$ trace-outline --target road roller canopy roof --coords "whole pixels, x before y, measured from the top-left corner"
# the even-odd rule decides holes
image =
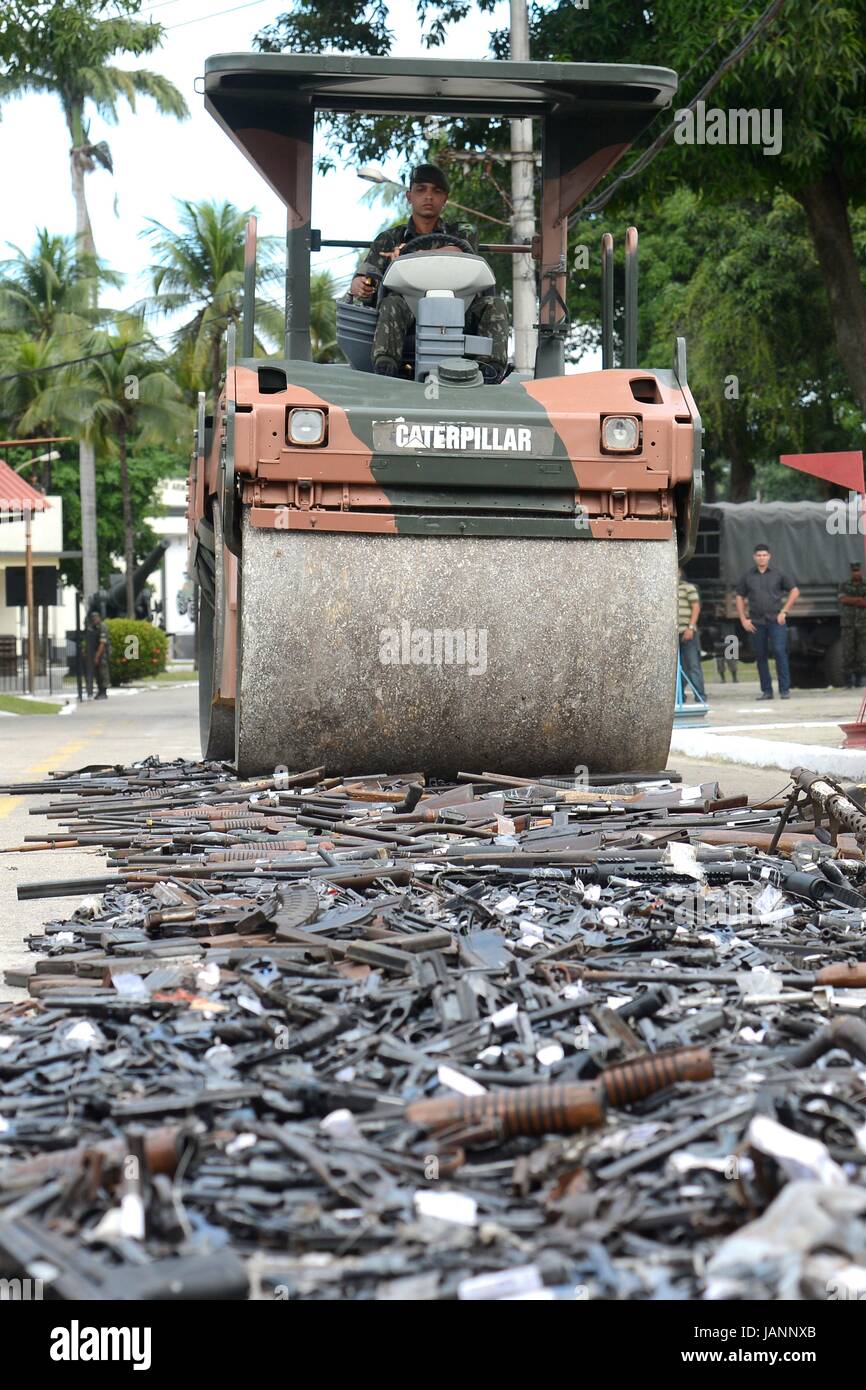
[[[620,64],[609,64],[384,58],[354,55],[266,54],[218,54],[205,61],[205,105],[288,206],[297,206],[298,188],[296,165],[301,153],[296,142],[307,143],[312,133],[312,119],[316,112],[386,114],[445,114],[468,116],[536,117],[542,120],[546,179],[569,176],[569,189],[555,199],[557,217],[563,217],[593,187],[677,90],[677,74],[666,68]]]
[[[667,68],[619,64],[489,61],[387,58],[352,55],[242,54],[212,55],[205,64],[205,91],[216,110],[225,115],[230,103],[249,98],[264,107],[292,105],[339,112],[357,111],[380,114],[409,112],[515,116],[576,115],[589,108],[651,107],[667,104],[678,85],[675,73]]]

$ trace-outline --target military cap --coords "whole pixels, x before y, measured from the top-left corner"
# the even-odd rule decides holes
[[[449,190],[448,180],[442,170],[433,164],[425,163],[417,166],[412,170],[409,182],[410,187],[416,183],[430,183],[440,189],[447,194]]]

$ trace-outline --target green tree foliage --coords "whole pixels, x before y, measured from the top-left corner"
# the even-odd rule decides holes
[[[0,99],[35,92],[52,94],[59,99],[71,140],[70,161],[73,192],[77,209],[77,230],[82,252],[95,253],[85,193],[85,177],[98,166],[112,171],[111,153],[106,141],[92,142],[88,112],[92,109],[106,121],[115,125],[122,102],[135,112],[138,96],[151,98],[159,111],[182,119],[189,114],[183,96],[166,77],[146,69],[123,69],[111,61],[117,54],[138,57],[152,53],[161,44],[164,31],[162,25],[137,18],[141,0],[49,0],[49,4],[14,0],[8,5],[0,51],[5,59],[0,79]]]
[[[707,429],[710,495],[716,482],[736,501],[755,494],[755,470],[782,453],[847,448],[856,435],[858,411],[833,343],[829,311],[815,254],[801,211],[791,197],[779,193],[769,204],[743,199],[720,208],[700,194],[683,187],[657,203],[643,224],[640,245],[639,363],[656,367],[670,364],[675,336],[685,335],[689,346],[689,378]],[[618,255],[616,322],[622,323],[622,229],[637,213],[625,208],[623,222],[606,210],[577,224],[572,252],[573,263],[583,245],[589,254],[589,269],[570,276],[569,308],[580,325],[574,344],[576,354],[600,345],[600,242],[603,231],[614,234]],[[762,472],[764,497],[776,495],[772,473]],[[866,217],[855,218],[860,237],[866,237]]]
[[[318,52],[333,51],[355,52],[375,56],[388,56],[395,35],[389,26],[390,7],[386,0],[296,0],[291,9],[281,14],[256,37],[254,45],[264,51],[277,52],[285,50]],[[416,0],[415,10],[422,27],[423,42],[431,49],[440,45],[446,37],[448,26],[466,17],[473,7],[472,0]],[[483,13],[492,13],[498,0],[474,0],[474,5]]]
[[[312,273],[310,284],[310,328],[313,360],[317,362],[337,362],[343,360],[343,356],[337,345],[336,338],[336,285],[330,272],[325,270]]]
[[[185,473],[185,461],[173,450],[152,446],[139,446],[133,443],[128,456],[128,473],[133,524],[134,564],[140,563],[159,539],[144,518],[159,516],[158,489],[162,480]],[[99,554],[101,558],[100,581],[106,580],[113,567],[112,557],[122,556],[124,552],[123,498],[119,459],[116,454],[100,458],[97,465],[97,482],[99,498],[98,523]],[[64,519],[64,547],[69,550],[81,549],[81,518],[78,485],[78,460],[67,445],[61,447],[62,459],[53,465],[53,488],[63,497]],[[72,559],[60,562],[64,582],[80,587],[82,581],[81,561]]]
[[[179,229],[169,228],[153,220],[146,232],[155,260],[151,273],[154,294],[151,305],[166,314],[180,312],[190,314],[176,335],[176,347],[182,355],[187,377],[195,391],[206,388],[212,401],[217,399],[224,366],[224,344],[228,323],[240,323],[243,301],[245,230],[250,214],[227,202],[194,202],[179,200]],[[257,351],[282,344],[283,316],[281,308],[263,294],[256,298]],[[257,249],[257,286],[263,290],[274,284],[277,276],[277,237],[259,238]]]
[[[0,427],[7,438],[23,437],[28,433],[35,437],[49,437],[59,432],[54,419],[35,405],[43,396],[53,378],[53,365],[60,360],[61,342],[49,337],[34,337],[23,331],[0,333]],[[29,432],[23,429],[21,423],[25,417],[32,422]]]
[[[72,338],[86,328],[93,318],[92,304],[101,287],[121,285],[123,277],[102,265],[94,258],[77,250],[74,237],[56,235],[45,228],[37,230],[35,245],[30,253],[12,246],[15,255],[0,263],[0,332],[20,331],[35,337],[63,334]]]
[[[107,624],[109,635],[109,671],[112,685],[118,686],[143,678],[155,676],[166,669],[168,640],[165,632],[146,621],[127,619],[108,619]]]
[[[394,35],[388,25],[389,5],[382,0],[327,0],[323,4],[313,0],[298,0],[291,10],[280,15],[256,37],[255,45],[263,51],[278,52],[286,49],[301,52],[320,52],[332,50],[364,53],[376,56],[389,55]]]
[[[603,215],[585,218],[575,227],[571,245],[587,244],[597,258],[602,230],[612,230],[619,240],[632,220],[641,228],[641,362],[667,365],[674,332],[686,333],[690,344],[690,375],[708,427],[718,483],[740,498],[754,492],[757,468],[765,488],[775,488],[777,452],[857,446],[866,404],[866,293],[862,277],[866,256],[866,0],[837,0],[831,6],[788,0],[781,12],[725,74],[707,104],[781,111],[783,140],[779,155],[765,155],[762,145],[667,144],[642,175],[619,185]],[[671,67],[681,75],[676,107],[687,105],[767,7],[764,0],[696,0],[685,11],[681,0],[659,0],[651,6],[620,0],[578,7],[570,0],[530,8],[531,48],[533,60],[640,63]],[[507,168],[493,158],[466,165],[456,154],[508,148],[507,122],[455,119],[439,130],[415,120],[351,117],[328,120],[333,147],[361,164],[398,150],[410,162],[422,154],[449,163],[453,200],[501,217],[509,215]],[[376,54],[390,53],[389,6],[383,1],[299,0],[256,39],[265,51],[327,47]],[[576,323],[574,351],[598,344],[598,275],[571,276],[568,301]],[[431,46],[472,7],[466,0],[418,6]],[[675,110],[662,111],[639,143],[643,149],[672,123]],[[508,32],[503,28],[490,37],[493,56],[508,58]],[[492,261],[501,287],[507,286],[510,264],[498,256]],[[600,191],[636,161],[637,150],[625,156]],[[724,378],[740,377],[740,397],[725,395]]]
[[[295,4],[263,29],[255,38],[254,45],[264,52],[292,51],[301,53],[337,51],[362,53],[372,56],[388,56],[395,35],[390,25],[390,13],[394,6],[383,0],[296,0]],[[352,115],[322,117],[320,124],[328,128],[332,150],[350,150],[358,163],[369,162],[391,148],[406,153],[423,142],[423,128],[418,119]],[[449,24],[465,16],[473,7],[473,0],[416,0],[415,8],[422,25],[424,40],[428,47],[435,48],[443,41]],[[322,154],[318,167],[322,172],[335,168],[337,160],[333,154]],[[483,11],[492,11],[496,0],[474,0],[474,4]]]
[[[26,434],[45,437],[59,432],[58,422],[49,411],[35,405],[54,381],[54,366],[78,355],[98,312],[92,308],[99,286],[120,284],[123,278],[77,250],[75,240],[40,229],[31,253],[14,247],[15,255],[0,263],[0,419],[5,437]],[[52,488],[51,461],[41,464],[41,487],[48,492]]]
[[[623,184],[610,206],[620,208],[623,198],[646,200],[686,183],[720,207],[748,196],[756,200],[756,210],[772,204],[779,192],[790,194],[802,208],[826,296],[836,350],[861,411],[866,411],[866,289],[852,234],[852,216],[866,201],[866,0],[836,0],[834,4],[816,5],[810,0],[787,0],[780,13],[713,91],[709,104],[724,109],[758,108],[782,114],[782,149],[768,156],[761,144],[668,144],[635,185]],[[628,0],[612,0],[580,10],[566,3],[532,9],[532,55],[538,59],[572,59],[656,63],[675,68],[682,76],[677,106],[690,100],[766,7],[765,0],[693,0],[684,24],[681,0],[659,0],[653,7],[635,6]],[[662,113],[643,143],[657,136],[673,113]],[[504,56],[505,34],[494,38],[496,56]]]
[[[90,113],[95,110],[108,123],[116,123],[121,105],[135,111],[138,96],[147,96],[161,113],[183,118],[189,113],[182,95],[166,77],[144,68],[118,68],[112,61],[118,54],[140,58],[160,47],[164,31],[160,24],[139,20],[140,0],[15,0],[5,5],[1,42],[0,99],[32,93],[47,93],[59,99],[70,137],[70,175],[75,208],[78,252],[95,258],[95,246],[86,197],[86,177],[98,167],[113,171],[109,143],[91,138]],[[86,588],[95,584],[98,569],[95,464],[91,443],[84,436],[79,442],[81,491],[84,495],[83,541]],[[95,288],[91,307],[96,308]]]
[[[157,343],[148,335],[141,314],[121,316],[111,329],[95,331],[85,343],[87,360],[58,373],[22,420],[22,428],[29,429],[31,417],[56,418],[67,424],[72,432],[89,440],[100,459],[116,452],[120,474],[128,616],[135,617],[132,583],[135,543],[133,508],[128,460],[130,442],[135,438],[142,444],[176,442],[182,431],[191,429],[190,412],[181,404],[177,387],[166,371]]]

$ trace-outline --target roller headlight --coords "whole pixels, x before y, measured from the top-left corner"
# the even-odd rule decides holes
[[[313,446],[323,443],[325,436],[325,412],[319,409],[300,408],[289,411],[288,430],[288,436],[289,442],[296,445]]]
[[[602,422],[601,439],[603,449],[612,452],[636,452],[640,447],[640,422],[637,416],[624,416],[612,415],[604,418]]]

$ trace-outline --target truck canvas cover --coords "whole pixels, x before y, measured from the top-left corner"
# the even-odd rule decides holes
[[[850,563],[864,560],[864,535],[858,527],[860,499],[855,496],[851,502],[836,499],[825,502],[774,502],[747,504],[717,503],[705,504],[702,509],[703,518],[717,518],[720,526],[720,551],[721,573],[728,583],[735,583],[753,564],[753,551],[756,544],[764,541],[772,551],[772,564],[783,570],[800,586],[837,584],[849,578]]]

